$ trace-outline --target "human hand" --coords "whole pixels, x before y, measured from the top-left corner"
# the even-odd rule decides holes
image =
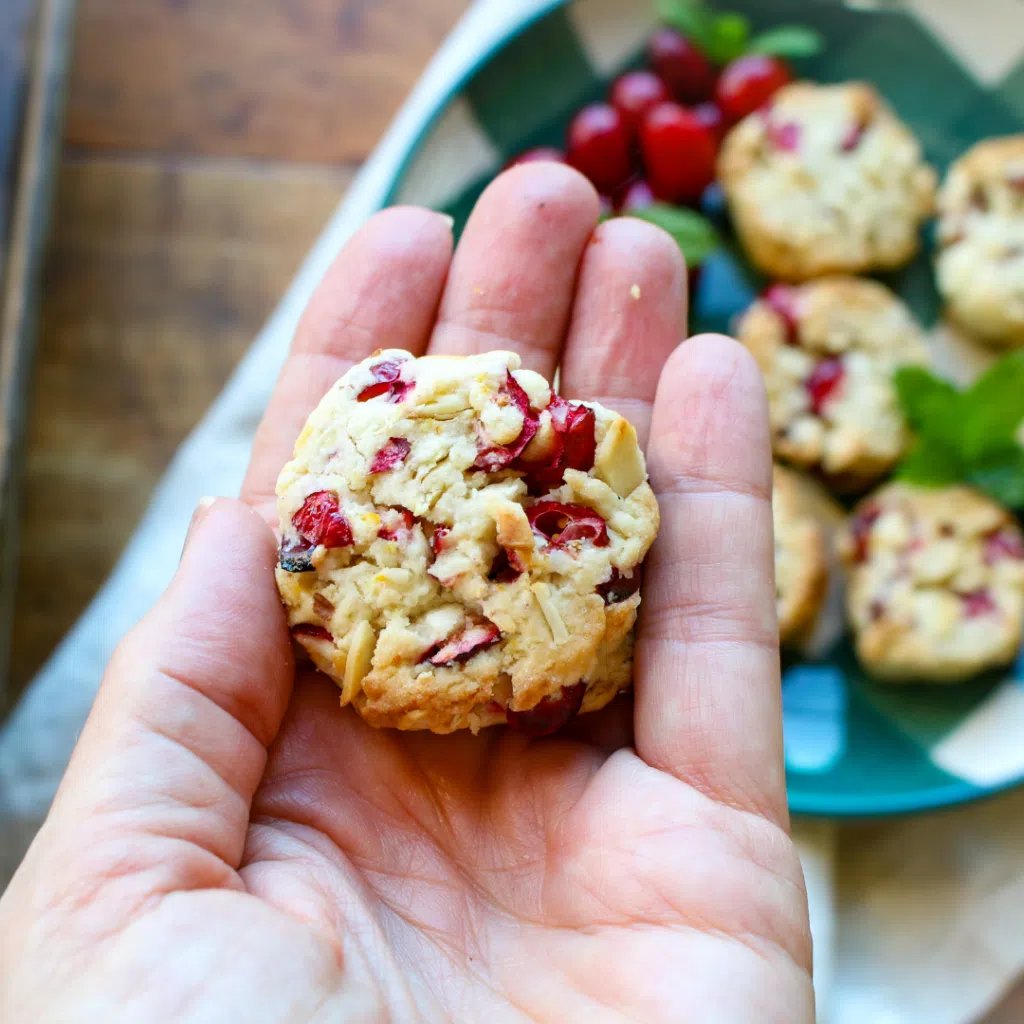
[[[721,337],[694,338],[683,345],[685,272],[678,250],[665,234],[633,218],[597,224],[597,195],[575,171],[533,164],[506,173],[484,193],[454,257],[448,221],[423,209],[393,209],[373,217],[336,261],[309,307],[259,433],[241,503],[222,498],[196,514],[176,579],[153,611],[123,641],[112,661],[50,815],[0,904],[0,1019],[11,1022],[308,1022],[361,1020],[734,1022],[804,1024],[814,1019],[806,903],[800,867],[788,833],[782,761],[766,403],[758,370],[741,347]],[[335,686],[308,668],[296,669],[274,581],[274,480],[312,406],[349,366],[382,346],[454,354],[510,347],[546,377],[560,364],[562,393],[599,401],[626,414],[646,439],[651,478],[662,509],[662,531],[646,563],[633,699],[577,720],[567,735],[534,742],[504,729],[448,736],[373,730],[339,704]]]

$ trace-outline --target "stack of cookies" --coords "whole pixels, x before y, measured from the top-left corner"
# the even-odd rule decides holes
[[[956,681],[1010,661],[1020,648],[1024,626],[1024,539],[1012,514],[981,494],[962,486],[929,490],[883,481],[906,451],[908,433],[892,378],[898,367],[929,364],[929,346],[906,305],[883,284],[857,275],[900,268],[917,253],[923,222],[938,210],[936,273],[948,316],[964,333],[990,346],[1024,346],[1024,136],[981,141],[953,165],[940,189],[915,137],[868,84],[822,85],[800,82],[781,89],[767,106],[737,124],[723,143],[718,171],[740,243],[755,266],[775,281],[741,318],[736,333],[757,359],[766,379],[775,456],[794,469],[777,469],[775,500],[778,611],[783,643],[798,643],[808,635],[824,600],[829,546],[825,528],[809,507],[793,470],[809,473],[836,495],[866,495],[853,510],[837,546],[849,572],[845,604],[863,666],[879,678],[900,681]]]

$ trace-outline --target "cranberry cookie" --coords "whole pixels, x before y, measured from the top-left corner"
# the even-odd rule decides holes
[[[1024,134],[979,142],[951,167],[939,195],[938,247],[936,265],[939,290],[945,299],[950,317],[971,335],[990,344],[1004,346],[1024,346]]]
[[[893,681],[953,682],[1011,661],[1020,648],[1024,629],[1024,538],[1009,512],[966,486],[929,490],[891,483],[860,504],[852,517],[841,548],[851,573],[847,604],[859,658],[873,675]]]
[[[928,354],[923,335],[907,308],[893,293],[877,282],[849,277],[831,277],[797,286],[773,285],[743,316],[736,333],[754,356],[764,374],[769,402],[774,450],[779,457],[804,468],[822,471],[838,489],[857,489],[886,472],[902,454],[906,429],[891,376],[898,366],[927,363]]]
[[[918,249],[920,224],[933,212],[935,173],[923,162],[919,143],[869,84],[821,85],[801,82],[780,89],[767,106],[744,119],[726,136],[717,167],[737,232],[751,260],[769,276],[798,282],[829,273],[857,273],[897,267],[909,261]]]
[[[414,357],[391,349],[360,363],[337,382],[310,417],[276,486],[282,536],[277,580],[294,636],[341,689],[341,698],[374,726],[447,732],[507,722],[534,736],[554,730],[577,713],[600,709],[631,682],[632,630],[637,615],[640,565],[657,532],[659,514],[634,429],[624,418],[594,403],[566,401],[508,351],[468,357]]]
[[[781,644],[786,645],[798,643],[807,637],[815,622],[825,597],[828,573],[825,531],[808,507],[802,493],[801,482],[792,471],[776,465],[773,471],[773,514],[775,549],[776,602]]]

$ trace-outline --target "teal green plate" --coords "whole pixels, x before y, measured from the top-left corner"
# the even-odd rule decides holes
[[[949,688],[907,688],[875,684],[860,670],[845,639],[821,661],[787,664],[782,682],[789,801],[793,812],[831,816],[873,816],[937,808],[970,800],[1024,782],[1024,658],[1011,670]],[[643,41],[652,24],[649,5],[635,0],[552,1],[522,21],[456,83],[408,152],[390,190],[387,201],[423,203],[451,213],[460,229],[479,193],[512,155],[534,145],[560,143],[568,120],[580,105],[603,96],[612,77],[639,62]],[[1012,27],[979,16],[976,38],[966,39],[962,26],[944,25],[941,4],[915,4],[927,14],[911,14],[896,3],[789,0],[730,0],[721,6],[746,13],[758,29],[796,20],[817,27],[828,41],[823,54],[802,64],[804,75],[824,82],[860,78],[874,82],[921,139],[930,160],[941,170],[974,141],[986,136],[1024,130],[1024,14]],[[705,264],[692,305],[693,330],[726,330],[763,284],[730,245]],[[926,255],[889,280],[927,326],[936,322],[938,305]]]

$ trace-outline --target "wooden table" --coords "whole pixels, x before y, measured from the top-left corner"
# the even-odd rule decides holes
[[[16,690],[31,677],[103,581],[148,501],[149,493],[181,440],[205,410],[275,303],[314,237],[443,37],[468,5],[468,0],[80,0],[62,162],[47,270],[29,422],[11,675]]]

